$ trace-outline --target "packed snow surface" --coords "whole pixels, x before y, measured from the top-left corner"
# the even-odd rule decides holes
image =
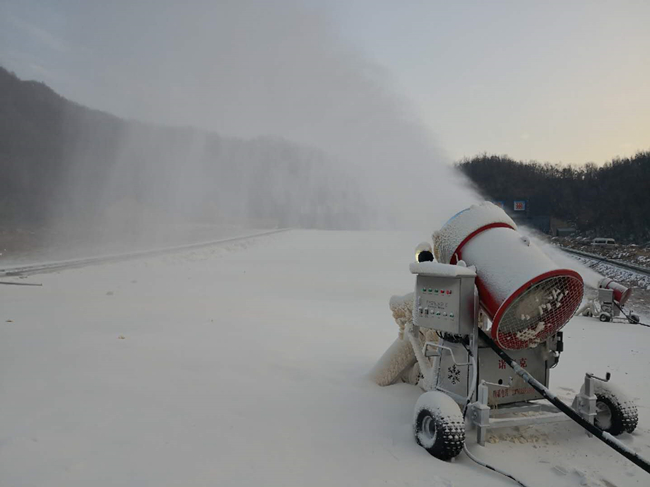
[[[403,383],[382,388],[371,381],[368,373],[399,333],[388,306],[390,295],[411,292],[415,279],[409,271],[414,245],[429,233],[397,233],[293,231],[240,243],[120,263],[106,264],[11,280],[42,283],[42,287],[0,286],[0,486],[96,487],[109,486],[442,486],[511,486],[509,480],[475,465],[463,453],[453,462],[440,462],[415,444],[412,427],[413,410],[421,390]],[[650,476],[571,423],[491,431],[486,448],[475,445],[473,432],[468,433],[469,447],[476,456],[525,480],[529,486],[648,486]],[[648,381],[650,330],[645,327],[606,323],[580,317],[565,327],[565,349],[558,367],[551,371],[551,389],[568,403],[579,390],[586,370],[602,376],[610,370],[614,382],[639,404],[640,421],[636,433],[619,437],[627,446],[650,458],[650,385]]]

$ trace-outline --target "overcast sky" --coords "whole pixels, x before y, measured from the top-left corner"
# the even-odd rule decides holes
[[[42,80],[69,99],[122,116],[173,124],[194,125],[232,135],[274,134],[308,143],[324,143],[314,132],[372,118],[376,133],[392,133],[394,125],[380,125],[384,112],[403,120],[400,131],[417,126],[415,138],[434,136],[449,160],[486,151],[524,159],[570,163],[601,162],[650,148],[650,2],[550,1],[403,2],[382,0],[337,1],[165,1],[0,0],[0,63],[22,78]],[[343,145],[341,132],[332,131],[331,143]],[[326,124],[311,123],[309,117],[326,119]]]

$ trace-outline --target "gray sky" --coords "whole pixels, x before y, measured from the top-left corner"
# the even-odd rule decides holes
[[[123,116],[174,124],[189,124],[240,136],[274,134],[352,155],[368,150],[379,137],[398,155],[405,145],[420,147],[408,155],[417,159],[430,143],[443,148],[439,157],[455,159],[485,151],[525,159],[568,163],[599,162],[650,148],[650,2],[527,2],[523,1],[465,2],[401,2],[381,0],[338,1],[145,1],[3,0],[0,4],[0,63],[25,78],[42,80],[69,99]],[[359,132],[344,130],[347,125],[372,126],[359,144]]]
[[[483,151],[509,154],[516,158],[580,163],[590,161],[599,163],[618,155],[630,155],[650,147],[650,1],[554,1],[392,2],[381,0],[377,2],[353,2],[353,7],[339,9],[340,28],[371,57],[391,70],[401,87],[418,106],[420,115],[439,137],[441,143],[455,158]]]

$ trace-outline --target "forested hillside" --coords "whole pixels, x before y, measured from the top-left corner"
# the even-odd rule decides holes
[[[493,200],[510,200],[515,199],[528,200],[529,216],[546,215],[566,220],[583,232],[594,235],[615,237],[623,241],[643,243],[650,239],[650,152],[641,152],[631,158],[615,159],[599,167],[592,163],[577,167],[515,161],[506,156],[484,155],[460,161],[456,166],[467,175],[486,197]]]
[[[192,128],[158,126],[126,120],[76,104],[60,96],[42,83],[21,80],[0,67],[0,226],[4,229],[16,227],[42,227],[62,221],[91,226],[117,224],[120,228],[138,226],[148,221],[247,222],[258,225],[333,228],[353,228],[359,225],[358,217],[364,205],[355,186],[323,152],[278,139],[263,138],[244,140],[226,137]]]

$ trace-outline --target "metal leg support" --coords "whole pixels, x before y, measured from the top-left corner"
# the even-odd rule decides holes
[[[489,390],[486,384],[480,384],[478,387],[478,396],[477,401],[470,405],[471,411],[471,418],[472,424],[476,426],[477,430],[477,443],[482,446],[485,446],[485,442],[487,438],[487,433],[489,428],[490,414],[490,409],[488,405],[488,398]]]
[[[584,388],[575,398],[573,408],[587,421],[591,424],[594,424],[594,420],[596,416],[596,400],[594,382],[594,376],[588,372],[585,376]],[[593,436],[589,433],[587,433],[589,437]]]

